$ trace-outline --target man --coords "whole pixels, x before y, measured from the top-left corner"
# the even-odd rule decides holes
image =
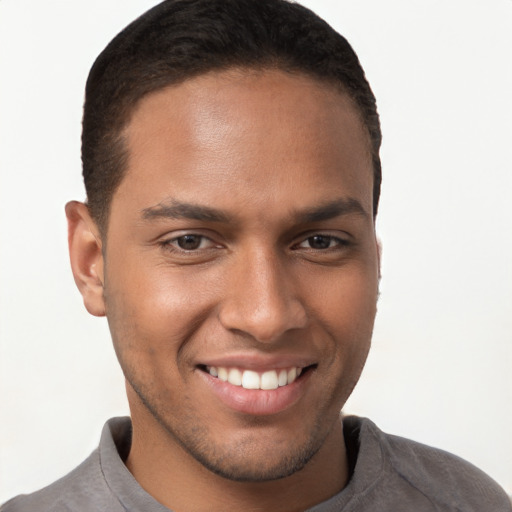
[[[42,491],[7,503],[2,510],[148,510],[289,510],[511,510],[505,495],[487,476],[451,455],[384,434],[368,420],[338,416],[358,379],[369,349],[378,294],[379,252],[374,226],[380,190],[380,128],[373,95],[349,43],[301,6],[278,0],[169,0],[159,5],[127,27],[101,54],[88,77],[81,149],[88,202],[67,204],[70,254],[74,277],[90,314],[107,317],[116,351],[126,379],[132,419],[113,419],[104,428],[100,448],[75,471]]]

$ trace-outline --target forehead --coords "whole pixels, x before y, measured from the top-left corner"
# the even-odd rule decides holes
[[[285,201],[296,191],[299,182],[305,182],[312,195],[329,192],[334,183],[352,187],[351,193],[371,211],[373,177],[372,173],[369,138],[355,106],[347,95],[332,85],[303,75],[276,70],[243,70],[238,69],[206,74],[149,95],[138,104],[125,131],[129,157],[127,173],[119,189],[120,193],[136,192],[136,203],[143,208],[168,195],[191,195],[197,190],[205,202],[226,202],[226,193],[243,204],[256,197],[273,198],[276,205]],[[144,180],[144,187],[136,184]]]

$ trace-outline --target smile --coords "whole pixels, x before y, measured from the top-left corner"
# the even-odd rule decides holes
[[[258,372],[251,370],[246,370],[235,368],[207,366],[206,371],[212,376],[230,384],[248,389],[257,390],[272,390],[292,384],[302,373],[303,368],[297,367],[275,369],[263,372]]]
[[[257,364],[253,361],[245,366],[241,360],[221,363],[220,360],[214,364],[197,365],[198,374],[211,392],[225,405],[230,409],[247,415],[271,415],[279,413],[291,407],[296,403],[306,394],[309,387],[310,378],[317,367],[316,363],[288,362],[289,366],[279,366],[275,363],[265,364],[261,361]]]

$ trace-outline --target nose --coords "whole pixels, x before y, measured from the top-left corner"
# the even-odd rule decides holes
[[[303,303],[297,295],[298,287],[290,268],[275,255],[263,252],[247,257],[240,257],[235,267],[230,269],[229,278],[226,283],[226,297],[220,308],[219,318],[222,325],[227,329],[244,333],[261,343],[272,343],[277,341],[288,331],[304,328],[307,323],[307,314]]]

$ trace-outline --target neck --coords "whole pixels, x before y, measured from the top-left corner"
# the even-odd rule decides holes
[[[216,509],[228,512],[240,510],[286,512],[302,511],[333,496],[345,486],[348,479],[348,465],[342,429],[341,420],[335,423],[320,449],[303,468],[290,476],[278,480],[258,482],[240,482],[229,480],[213,473],[198,462],[151,416],[146,418],[134,415],[132,410],[133,433],[131,450],[126,465],[140,485],[160,503],[176,512],[203,512],[212,511],[212,502]]]

